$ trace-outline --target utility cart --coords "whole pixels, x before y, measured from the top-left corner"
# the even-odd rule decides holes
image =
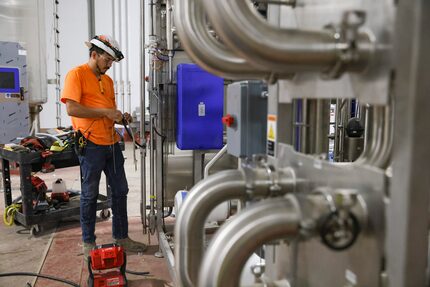
[[[67,149],[63,151],[49,155],[49,159],[43,157],[41,152],[31,151],[33,152],[16,152],[0,148],[0,157],[2,161],[2,173],[4,193],[5,207],[9,206],[13,203],[12,194],[12,188],[10,174],[10,163],[15,162],[19,165],[20,185],[22,207],[20,211],[16,211],[14,218],[15,221],[24,226],[30,228],[31,234],[36,235],[41,231],[42,224],[49,222],[55,222],[70,217],[80,215],[80,207],[78,201],[70,202],[63,204],[57,209],[51,208],[42,212],[34,208],[33,187],[31,180],[31,173],[40,171],[47,160],[54,165],[56,169],[75,166],[79,166],[79,161],[74,149]],[[110,216],[109,188],[107,188],[107,195],[98,194],[97,210],[101,210],[100,214],[104,219]]]

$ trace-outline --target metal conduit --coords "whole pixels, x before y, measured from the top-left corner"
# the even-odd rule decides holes
[[[222,44],[219,42],[210,34],[206,25],[205,14],[200,0],[175,0],[175,25],[181,42],[190,58],[199,65],[208,71],[222,77],[232,79],[257,79],[268,78],[271,72],[267,71],[263,72],[251,65],[245,60],[235,55]]]
[[[204,258],[199,278],[199,282],[198,286],[227,287],[235,287],[240,286],[240,278],[242,270],[246,262],[254,251],[263,244],[273,240],[282,239],[295,236],[299,233],[300,211],[298,204],[291,199],[283,198],[284,199],[274,198],[260,202],[239,214],[232,220],[223,225],[213,239]]]
[[[222,171],[208,177],[200,182],[191,189],[178,215],[175,227],[175,263],[178,281],[178,286],[184,286],[188,287],[197,286],[198,274],[203,256],[204,246],[204,225],[207,217],[213,209],[223,202],[234,199],[240,199],[244,200],[250,196],[248,189],[252,188],[252,194],[258,196],[270,196],[270,187],[274,182],[272,177],[268,174],[266,169],[257,169],[253,170],[252,181],[246,179],[243,171],[235,170]],[[295,179],[291,169],[285,169],[279,176],[278,184],[280,188],[279,195],[294,190]]]
[[[271,25],[256,13],[249,0],[197,0],[203,2],[206,11],[210,11],[208,16],[215,29],[229,48],[252,64],[265,69],[269,68],[276,72],[299,72],[303,71],[328,72],[340,63],[345,64],[344,70],[355,71],[361,71],[367,66],[374,48],[369,35],[362,33],[356,33],[356,57],[347,63],[341,59],[341,54],[350,48],[349,44],[339,39],[339,34],[330,30],[310,31],[280,28]]]

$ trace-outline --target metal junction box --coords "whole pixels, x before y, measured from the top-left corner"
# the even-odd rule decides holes
[[[205,71],[195,64],[180,64],[177,68],[177,131],[176,136],[178,148],[182,150],[198,150],[221,149],[223,145],[223,131],[222,120],[224,101],[224,80]]]
[[[29,135],[29,110],[27,89],[28,89],[27,79],[26,58],[26,51],[18,43],[10,42],[0,42],[0,144],[5,144],[9,143],[18,137],[24,137]]]
[[[223,120],[227,127],[227,150],[229,154],[238,157],[249,157],[255,154],[266,154],[266,149],[267,127],[266,123],[267,115],[267,87],[262,81],[244,81],[234,83],[228,86],[227,97],[227,112]]]

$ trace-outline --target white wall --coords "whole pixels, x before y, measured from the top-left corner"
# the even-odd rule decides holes
[[[63,87],[65,75],[72,68],[87,61],[88,57],[87,49],[84,42],[87,38],[88,33],[87,8],[87,0],[75,0],[73,1],[60,1],[58,15],[59,13],[60,60],[61,88]],[[45,2],[47,53],[47,69],[48,79],[55,79],[55,63],[53,17],[53,1],[47,0]],[[48,102],[43,105],[43,110],[40,115],[40,124],[41,128],[51,128],[56,127],[56,100],[55,85],[48,85]],[[61,119],[62,126],[67,126],[71,125],[70,118],[66,115],[65,107],[62,103],[61,107],[62,121]]]
[[[121,78],[120,70],[122,70],[122,79],[126,82],[126,61],[129,61],[128,69],[129,79],[131,83],[131,112],[140,106],[140,58],[141,47],[140,42],[140,0],[129,0],[124,1],[120,0],[95,0],[95,6],[96,34],[108,34],[113,35],[112,6],[112,2],[114,2],[116,12],[115,31],[115,38],[119,41],[119,33],[122,32],[122,39],[120,46],[126,58],[119,63],[114,63],[112,69],[107,73],[118,82]],[[70,69],[76,66],[87,62],[88,58],[88,49],[84,43],[88,38],[87,0],[76,0],[72,1],[61,1],[59,5],[60,50],[61,68],[61,87],[63,87],[65,76]],[[55,78],[54,44],[53,19],[53,7],[52,0],[46,0],[45,4],[46,8],[47,49],[48,53],[47,58],[47,63],[48,79]],[[41,128],[52,128],[56,126],[55,86],[49,84],[48,89],[48,101],[44,106],[40,116]],[[62,103],[62,126],[67,126],[71,124],[70,119],[65,112],[65,107]],[[128,51],[126,50],[125,33],[125,21],[128,21],[128,28],[129,32],[128,41]],[[118,108],[124,111],[128,111],[128,102],[126,101],[123,108],[121,99],[118,103]],[[119,24],[119,5],[121,5],[122,17],[122,22]],[[125,17],[126,14],[125,9],[126,1],[128,6],[128,18]],[[125,87],[125,92],[127,95],[127,90]]]

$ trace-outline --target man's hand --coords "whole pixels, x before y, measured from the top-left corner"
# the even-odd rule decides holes
[[[122,115],[121,111],[113,109],[106,109],[105,114],[106,117],[116,122],[121,122],[122,119]]]
[[[131,123],[133,121],[132,117],[129,113],[125,112],[123,115],[123,117],[127,123]]]

